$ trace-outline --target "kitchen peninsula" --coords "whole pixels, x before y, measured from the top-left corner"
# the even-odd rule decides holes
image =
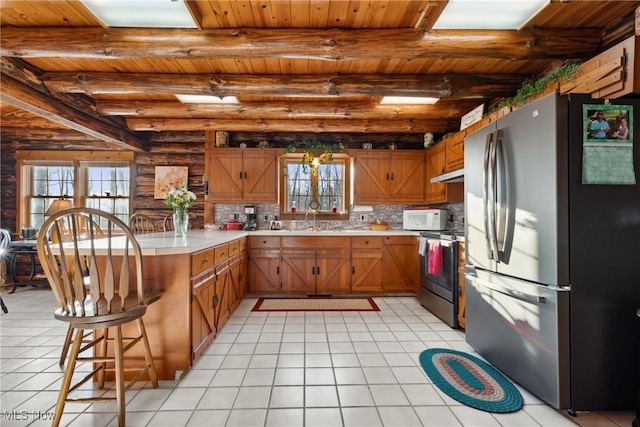
[[[145,289],[162,291],[162,298],[149,307],[145,316],[145,322],[159,378],[169,380],[180,378],[205,351],[247,292],[253,295],[272,295],[295,296],[339,294],[343,296],[354,294],[415,294],[418,283],[417,232],[398,230],[378,231],[362,230],[306,231],[250,231],[190,230],[185,238],[175,238],[171,232],[139,235],[138,240],[143,253]]]

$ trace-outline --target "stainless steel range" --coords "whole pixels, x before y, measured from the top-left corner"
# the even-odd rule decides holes
[[[454,329],[460,327],[457,320],[458,304],[458,237],[464,233],[451,231],[426,231],[420,233],[420,282],[421,286],[418,299],[423,306]]]

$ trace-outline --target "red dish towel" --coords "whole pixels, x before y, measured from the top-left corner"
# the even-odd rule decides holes
[[[442,252],[441,247],[440,241],[436,240],[429,240],[428,243],[429,250],[428,253],[428,274],[438,274],[440,268],[443,264]]]

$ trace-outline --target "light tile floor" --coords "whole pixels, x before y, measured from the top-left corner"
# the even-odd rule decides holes
[[[576,426],[630,426],[634,413],[581,413],[573,419],[543,403],[521,388],[526,406],[513,414],[492,414],[467,407],[448,397],[432,384],[419,365],[418,356],[425,348],[442,347],[473,352],[465,341],[463,331],[452,330],[409,297],[375,297],[381,312],[291,312],[251,313],[256,298],[246,298],[205,354],[180,381],[162,381],[158,390],[147,385],[127,391],[127,426],[136,426],[451,426]],[[24,288],[13,294],[2,293],[10,313],[0,315],[0,424],[4,427],[49,425],[62,375],[57,362],[67,325],[52,318],[55,304],[51,290],[43,288]],[[72,426],[116,426],[115,404],[108,402],[91,404],[68,403],[61,424]]]

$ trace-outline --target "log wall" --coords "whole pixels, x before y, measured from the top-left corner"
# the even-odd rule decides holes
[[[190,210],[190,217],[194,228],[202,228],[204,203],[202,176],[204,172],[204,132],[197,143],[192,139],[187,142],[164,142],[152,145],[151,153],[135,153],[135,175],[132,179],[133,203],[133,212],[143,213],[161,222],[164,217],[171,214],[171,209],[164,205],[163,201],[154,199],[155,166],[189,166],[189,189],[195,193],[197,197],[196,203]],[[1,143],[0,202],[0,227],[7,229],[13,234],[19,233],[21,225],[16,224],[17,213],[16,206],[16,161],[15,154],[17,150],[61,150],[60,142],[9,140],[3,138]],[[82,143],[74,142],[73,150],[91,150],[122,149],[119,147],[110,147],[101,141],[87,141]]]
[[[166,216],[171,214],[171,210],[153,196],[155,173],[155,166],[189,166],[189,189],[196,194],[197,199],[190,211],[190,220],[194,228],[202,228],[204,224],[204,197],[202,181],[205,166],[204,161],[205,132],[165,132],[151,135],[151,152],[135,153],[135,175],[133,179],[133,212],[145,214],[160,222]],[[38,132],[29,132],[36,138],[19,136],[15,133],[3,133],[1,141],[0,176],[0,227],[7,229],[12,233],[19,233],[21,225],[16,224],[16,165],[15,154],[17,150],[122,150],[119,146],[96,140],[74,140],[71,144],[55,137],[37,138]],[[347,148],[360,148],[364,142],[372,143],[373,148],[384,148],[390,143],[395,143],[398,149],[422,149],[423,134],[380,134],[333,133],[322,134],[289,132],[285,133],[267,133],[229,132],[229,142],[231,146],[239,146],[243,141],[249,147],[255,147],[259,141],[266,140],[275,147],[285,147],[300,140],[316,138],[322,142],[333,144],[341,143]]]

